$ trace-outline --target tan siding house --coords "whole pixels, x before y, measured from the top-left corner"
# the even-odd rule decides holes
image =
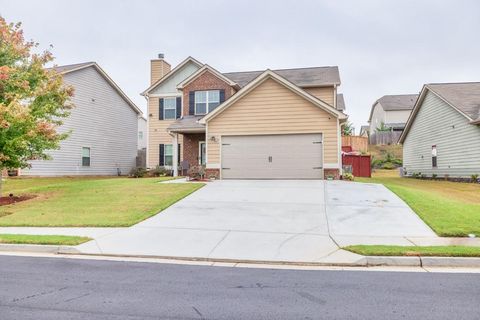
[[[156,81],[142,94],[148,98],[149,114],[148,120],[149,128],[148,167],[160,165],[173,170],[174,174],[178,174],[179,165],[190,167],[200,165],[206,168],[207,176],[228,179],[318,179],[328,176],[339,177],[341,169],[340,127],[347,117],[342,111],[344,107],[343,96],[337,94],[337,87],[341,84],[337,67],[323,67],[227,73],[223,73],[190,57]],[[173,111],[173,96],[177,99],[177,109]],[[168,104],[170,113],[165,113]],[[151,65],[153,69],[160,64]],[[337,107],[337,99],[341,102]]]

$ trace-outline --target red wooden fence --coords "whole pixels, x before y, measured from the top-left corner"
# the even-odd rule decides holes
[[[352,174],[356,177],[371,177],[371,155],[356,155],[342,154],[342,165],[352,165]]]

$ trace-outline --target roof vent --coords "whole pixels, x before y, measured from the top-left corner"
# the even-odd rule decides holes
[[[158,55],[158,59],[164,59],[164,53],[159,53]]]

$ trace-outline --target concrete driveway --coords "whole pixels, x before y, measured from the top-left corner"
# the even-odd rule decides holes
[[[250,181],[232,181],[225,180],[213,182],[157,215],[134,226],[99,237],[94,241],[78,246],[83,253],[96,253],[221,259],[300,262],[324,262],[356,260],[359,256],[340,250],[339,246],[356,243],[410,244],[407,237],[435,237],[434,233],[397,196],[381,185],[334,181],[274,181],[270,180]]]

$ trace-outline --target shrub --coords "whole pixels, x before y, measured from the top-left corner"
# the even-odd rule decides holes
[[[435,179],[437,178],[437,174],[432,174],[432,179],[436,180]]]
[[[187,173],[190,179],[203,179],[205,175],[205,170],[204,166],[200,166],[202,165],[198,166],[191,166]]]
[[[147,170],[145,168],[141,167],[133,167],[128,175],[134,178],[141,178],[145,176],[147,172]]]
[[[354,181],[354,177],[353,174],[349,173],[344,173],[343,176],[343,180],[350,181]]]
[[[149,175],[153,177],[163,177],[168,175],[169,173],[169,171],[162,166],[158,166],[158,164],[153,170],[152,168],[149,172]]]
[[[382,168],[384,169],[391,170],[396,168],[395,164],[394,164],[391,162],[385,162],[384,164],[383,162]]]
[[[479,176],[479,174],[472,174],[471,177],[472,182],[474,183],[478,182]]]

